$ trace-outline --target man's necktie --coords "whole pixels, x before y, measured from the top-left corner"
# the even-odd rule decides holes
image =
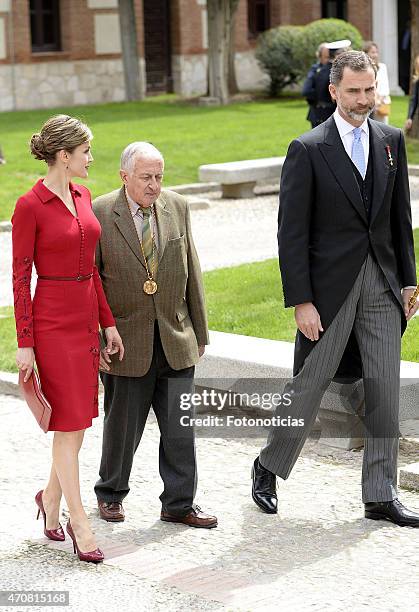
[[[353,141],[351,154],[351,158],[353,162],[357,168],[363,178],[365,178],[366,167],[364,150],[363,145],[361,139],[361,135],[362,131],[360,127],[357,127],[352,130],[353,132]]]
[[[142,234],[142,244],[144,256],[146,259],[148,268],[150,273],[153,274],[153,240],[151,228],[151,220],[152,210],[150,206],[146,208],[140,208],[143,215]],[[155,251],[154,256],[154,274],[157,268],[157,254]]]

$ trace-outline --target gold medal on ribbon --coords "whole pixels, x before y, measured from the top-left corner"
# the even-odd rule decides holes
[[[139,235],[139,241],[147,275],[147,279],[143,285],[143,289],[144,293],[148,295],[152,295],[156,293],[158,288],[157,284],[153,277],[155,273],[155,241],[153,233],[151,236],[152,242],[152,253],[151,272],[148,266],[147,258],[144,252],[143,244],[141,239]],[[156,228],[155,214],[154,209],[154,204],[151,208],[151,213],[154,220],[154,224]],[[130,211],[129,205],[127,200],[128,207]]]
[[[144,282],[143,289],[146,294],[151,295],[155,294],[157,291],[157,284],[151,277]]]

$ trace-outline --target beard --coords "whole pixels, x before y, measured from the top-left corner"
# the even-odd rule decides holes
[[[370,105],[369,104],[365,111],[361,112],[358,110],[343,106],[341,107],[345,114],[352,119],[358,122],[362,122],[366,120],[370,116],[373,111],[375,107],[375,103]]]

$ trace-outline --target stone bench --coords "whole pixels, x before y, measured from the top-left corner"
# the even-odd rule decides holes
[[[294,347],[292,343],[211,331],[209,345],[204,356],[196,367],[196,387],[226,391],[231,388],[237,393],[281,393],[285,383],[292,375],[292,368]],[[363,413],[364,397],[362,380],[354,385],[344,385],[332,382],[323,398],[319,412],[317,424],[321,429],[321,442],[336,447],[347,449],[358,448],[363,445],[363,429],[360,417]],[[419,363],[409,362],[402,362],[401,367],[400,416],[402,436],[403,434],[402,422],[409,423],[409,430],[405,435],[419,439]],[[264,407],[254,405],[248,408],[238,405],[237,411],[253,416],[267,417],[272,413]]]
[[[201,165],[199,168],[199,180],[203,182],[215,182],[222,185],[222,198],[249,198],[254,197],[254,187],[258,181],[273,181],[279,184],[283,163],[286,157],[272,157],[259,159],[213,164]]]

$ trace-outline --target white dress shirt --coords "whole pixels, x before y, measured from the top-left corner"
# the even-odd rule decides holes
[[[352,148],[354,140],[354,126],[347,122],[340,114],[337,107],[333,115],[338,131],[346,152],[351,159]],[[365,161],[365,169],[368,165],[369,153],[369,128],[367,119],[361,124],[361,142],[363,146]]]
[[[142,240],[143,217],[143,213],[140,207],[140,205],[133,200],[128,193],[127,189],[125,187],[125,193],[130,211],[132,215],[137,234],[140,241]],[[158,232],[156,222],[155,214],[151,214],[151,229],[156,249],[158,250]]]

